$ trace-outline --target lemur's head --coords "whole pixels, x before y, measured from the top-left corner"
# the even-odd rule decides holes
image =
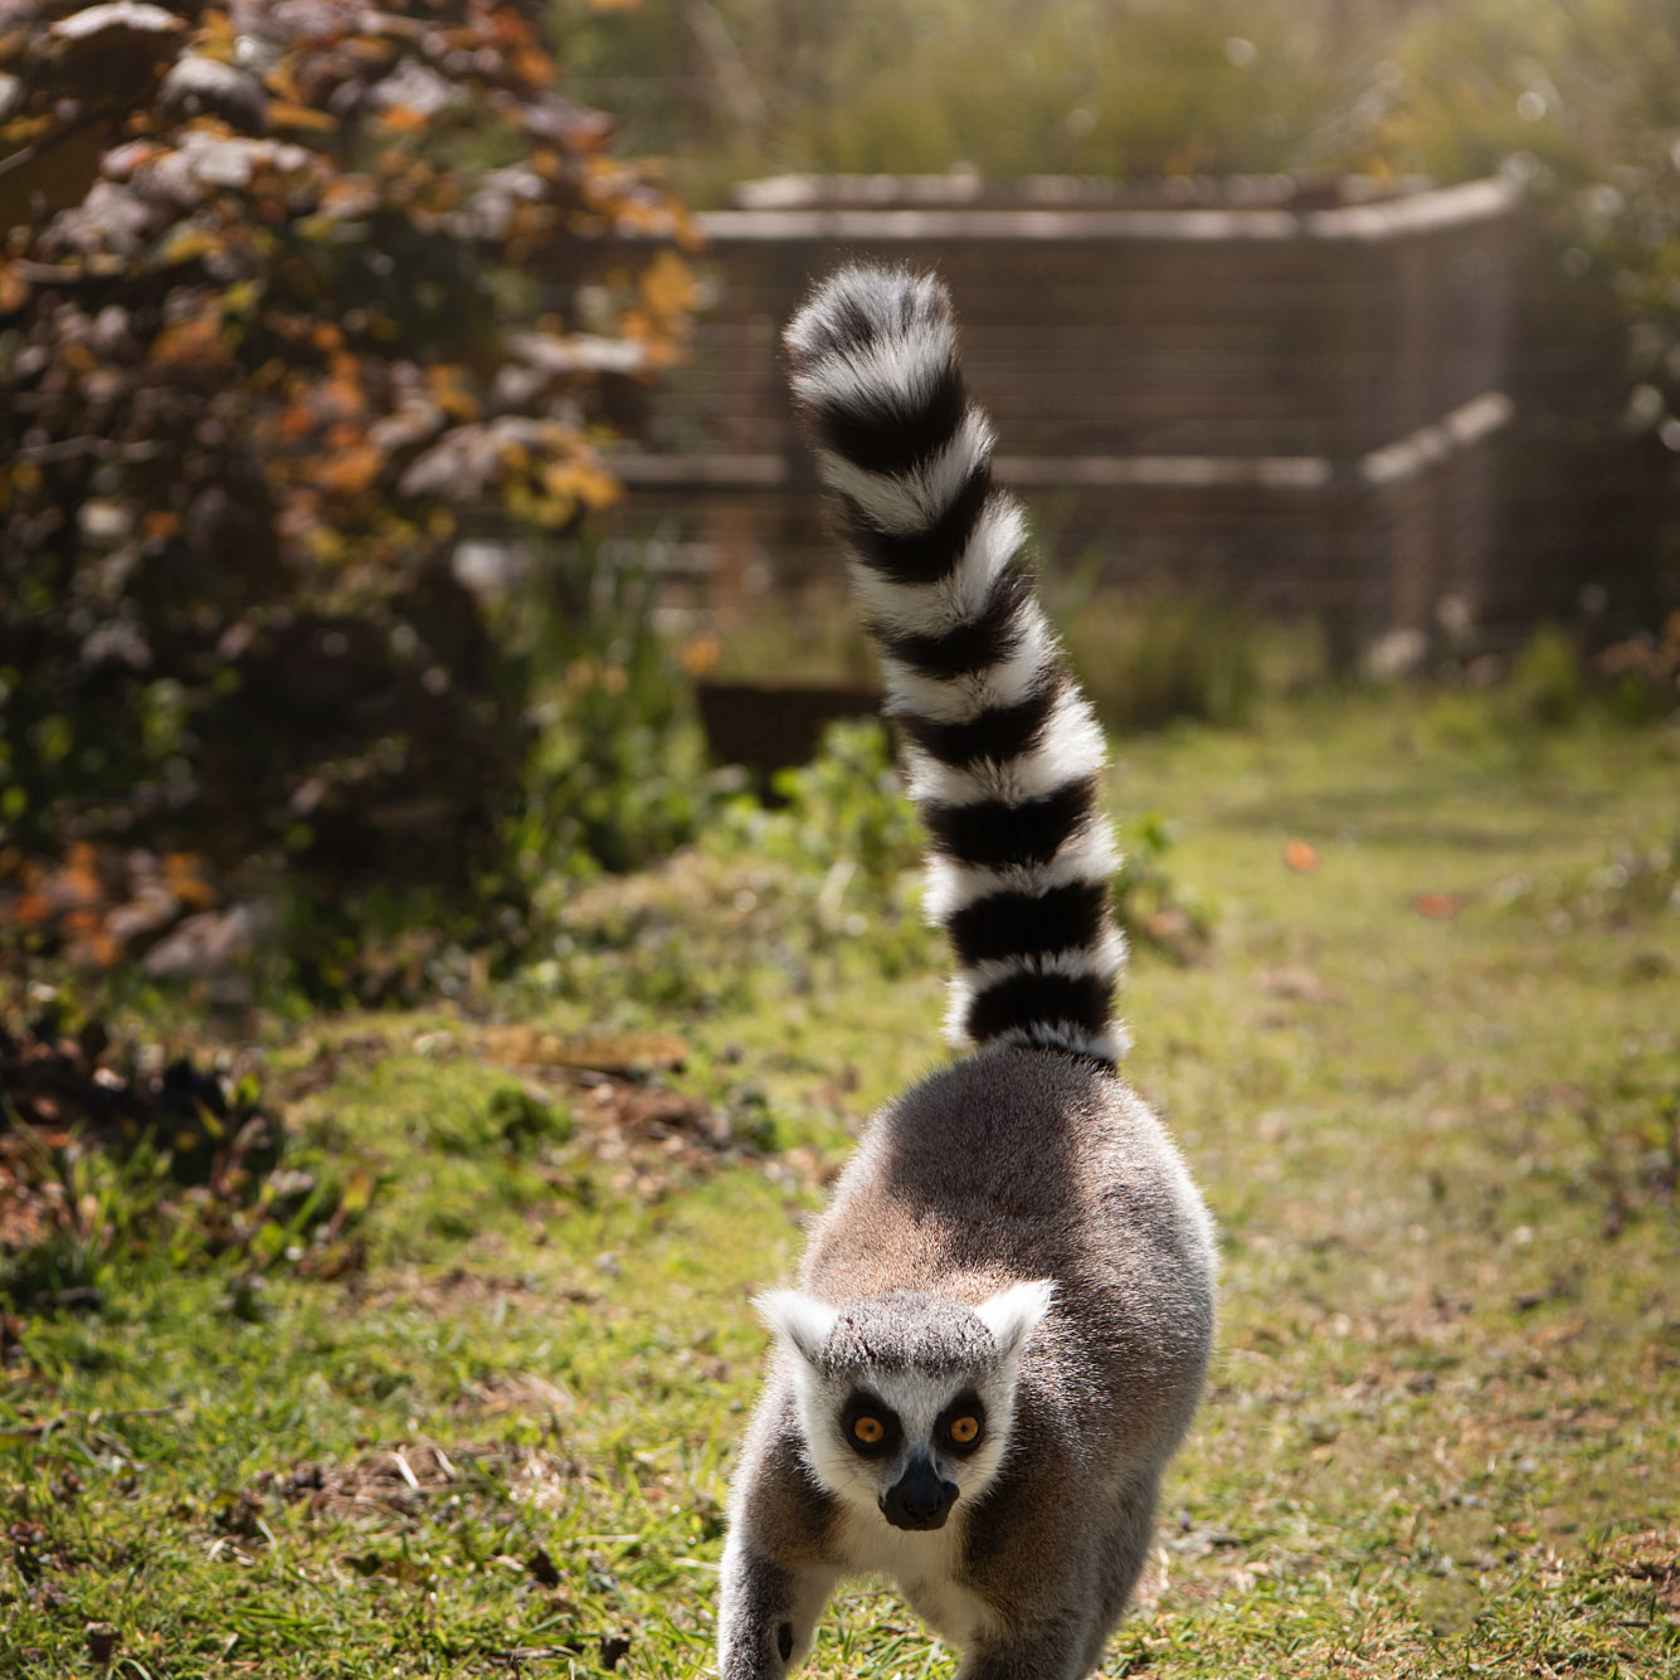
[[[948,1298],[901,1292],[868,1298],[840,1308],[791,1290],[760,1297],[759,1310],[792,1358],[809,1463],[822,1485],[849,1505],[907,1531],[939,1529],[958,1499],[974,1500],[992,1480],[1002,1463],[1011,1430],[1021,1356],[1030,1335],[1050,1305],[1054,1284],[1043,1281],[1018,1284],[972,1307]]]

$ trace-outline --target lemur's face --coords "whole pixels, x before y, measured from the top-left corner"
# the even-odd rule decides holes
[[[1014,1383],[1000,1383],[1001,1372],[982,1368],[953,1372],[853,1373],[824,1383],[802,1406],[810,1461],[825,1486],[853,1505],[873,1506],[892,1526],[909,1531],[940,1529],[959,1497],[973,1498],[995,1476],[1007,1438]],[[982,1396],[982,1388],[993,1391],[991,1407]],[[989,1417],[1002,1420],[1002,1426],[988,1428]]]
[[[840,1309],[791,1292],[765,1298],[760,1307],[794,1357],[799,1409],[809,1464],[822,1485],[853,1508],[908,1532],[940,1529],[959,1500],[973,1501],[997,1475],[1008,1446],[1022,1349],[1049,1304],[1051,1285],[1019,1285],[973,1308],[952,1300],[918,1295],[881,1296]]]

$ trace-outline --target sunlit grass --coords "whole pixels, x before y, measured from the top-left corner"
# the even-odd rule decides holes
[[[1615,885],[1618,848],[1651,852],[1680,838],[1680,739],[1584,725],[1554,734],[1509,730],[1486,700],[1341,698],[1276,707],[1246,733],[1185,730],[1122,745],[1112,780],[1116,809],[1163,811],[1181,826],[1168,866],[1217,910],[1212,957],[1197,967],[1140,957],[1126,999],[1138,1046],[1130,1073],[1182,1138],[1225,1236],[1223,1331],[1208,1402],[1168,1484],[1161,1520],[1164,1571],[1114,1641],[1107,1672],[1164,1676],[1665,1674],[1680,1658],[1680,1260],[1673,1110],[1680,1093],[1680,912]],[[287,1114],[292,1128],[377,1175],[364,1271],[330,1283],[274,1278],[241,1300],[227,1271],[172,1272],[155,1256],[117,1262],[97,1313],[22,1324],[0,1388],[0,1673],[89,1673],[89,1623],[115,1624],[114,1673],[143,1676],[597,1673],[684,1677],[707,1664],[727,1479],[764,1340],[746,1302],[796,1263],[802,1223],[868,1107],[938,1057],[939,980],[837,905],[823,940],[777,927],[812,904],[767,878],[750,907],[727,859],[661,881],[596,954],[584,994],[559,982],[513,988],[474,1005],[554,1030],[655,1025],[689,1042],[673,1086],[774,1145],[769,1153],[627,1173],[592,1129],[587,1086],[548,1090],[576,1130],[507,1147],[495,1135],[496,1092],[543,1081],[472,1015],[315,1020],[272,1032],[271,1086],[282,1093],[328,1049],[338,1060]],[[954,1661],[894,1598],[861,1584],[843,1595],[811,1659],[821,1676],[945,1676]],[[640,992],[651,915],[668,963],[694,966],[662,1006]]]

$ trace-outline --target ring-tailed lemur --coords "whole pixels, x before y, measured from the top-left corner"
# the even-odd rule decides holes
[[[1115,853],[1096,804],[1104,741],[1038,607],[1020,507],[990,481],[991,426],[964,391],[948,294],[935,278],[854,266],[818,285],[785,332],[793,383],[850,537],[852,581],[881,644],[891,706],[912,746],[912,788],[930,837],[929,907],[956,949],[950,1032],[978,1052],[909,1090],[876,1117],[810,1241],[799,1288],[759,1300],[779,1346],[733,1485],[719,1617],[722,1680],[778,1680],[807,1651],[817,1616],[838,1577],[879,1571],[894,1579],[933,1630],[967,1649],[960,1680],[1075,1680],[1096,1666],[1149,1552],[1159,1479],[1198,1401],[1213,1328],[1215,1253],[1210,1222],[1180,1156],[1155,1118],[1112,1071],[1124,1045],[1110,1000],[1124,950],[1107,901]]]

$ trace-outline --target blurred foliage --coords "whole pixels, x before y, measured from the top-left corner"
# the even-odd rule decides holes
[[[544,546],[538,556],[534,584],[517,603],[522,622],[509,635],[537,670],[559,674],[533,709],[538,735],[526,776],[528,798],[516,829],[514,851],[529,886],[553,868],[570,877],[639,868],[688,841],[713,797],[682,648],[657,627],[654,613],[656,582],[622,551],[589,538]]]
[[[1524,255],[1515,378],[1522,471],[1514,476],[1513,522],[1534,541],[1526,562],[1552,583],[1557,609],[1574,610],[1579,589],[1602,637],[1657,623],[1680,602],[1680,10],[1663,0],[1471,0],[1429,9],[1388,42],[1372,79],[1367,118],[1344,153],[1354,166],[1421,170],[1447,181],[1503,170],[1524,186],[1532,240]]]
[[[1391,182],[1421,173],[1446,183],[1506,171],[1524,184],[1530,211],[1513,393],[1518,405],[1512,521],[1555,612],[1574,613],[1581,589],[1610,595],[1597,629],[1604,638],[1658,623],[1680,598],[1680,11],[1671,0],[1047,0],[864,0],[840,9],[817,0],[673,0],[601,18],[585,33],[577,63],[588,83],[620,103],[636,144],[676,153],[679,178],[696,197],[715,198],[741,176],[784,170],[1098,174],[1176,189],[1226,174],[1362,172]],[[581,17],[591,0],[560,0],[561,16]]]
[[[482,1160],[500,1149],[516,1155],[531,1155],[544,1143],[563,1144],[569,1141],[574,1129],[569,1111],[538,1096],[521,1084],[510,1082],[496,1089],[485,1105],[440,1109],[427,1120],[427,1143],[447,1154]]]
[[[618,493],[590,443],[598,428],[635,419],[638,384],[678,355],[691,293],[687,270],[669,244],[640,258],[622,239],[688,240],[686,217],[652,175],[609,154],[611,120],[566,98],[534,4],[399,0],[376,11],[344,0],[200,7],[5,0],[0,9],[0,779],[0,820],[23,851],[61,856],[72,843],[110,841],[204,854],[217,877],[259,860],[289,885],[294,930],[330,983],[347,927],[474,913],[513,891],[501,862],[528,751],[526,666],[500,647],[448,563],[456,539],[486,521],[562,530]]]
[[[1250,720],[1262,684],[1254,622],[1226,603],[1159,589],[1123,594],[1073,584],[1053,594],[1053,614],[1074,667],[1106,728],[1117,733],[1157,728],[1181,719],[1234,727]]]
[[[1638,723],[1680,715],[1680,608],[1670,614],[1660,633],[1643,631],[1603,649],[1592,661],[1591,672],[1607,696],[1612,711],[1626,721]]]
[[[757,601],[749,618],[718,636],[715,657],[708,662],[707,671],[723,680],[762,679],[785,676],[806,682],[868,685],[880,682],[874,645],[858,613],[844,598],[839,586],[844,580],[837,565],[834,592],[812,596],[809,591],[796,602]]]
[[[814,0],[675,0],[602,19],[589,32],[576,69],[614,97],[637,144],[685,152],[685,179],[698,189],[768,166],[826,171],[941,172],[959,163],[998,175],[1058,172],[1142,176],[1302,168],[1331,153],[1347,116],[1343,97],[1369,59],[1369,35],[1416,8],[1397,0],[1055,0],[1027,8],[1018,0],[922,0],[910,5],[865,0],[840,9]],[[562,16],[579,17],[592,0],[561,0]],[[724,169],[692,152],[696,136]]]
[[[1679,830],[1665,841],[1637,844],[1625,842],[1591,868],[1548,876],[1516,875],[1499,884],[1493,897],[1500,906],[1542,916],[1554,932],[1566,932],[1577,926],[1599,932],[1620,931],[1654,924],[1680,925],[1680,834]],[[1638,969],[1654,979],[1680,972],[1680,960],[1666,954],[1638,958]]]
[[[17,1311],[96,1307],[109,1265],[134,1248],[162,1243],[176,1266],[224,1254],[256,1272],[284,1263],[310,1275],[336,1277],[361,1263],[355,1231],[373,1196],[374,1182],[364,1168],[342,1170],[288,1148],[285,1127],[260,1105],[256,1077],[197,1067],[189,1058],[116,1034],[63,991],[42,989],[27,1009],[10,1003],[0,1011],[0,1302]]]
[[[1209,952],[1216,917],[1207,899],[1177,879],[1165,861],[1180,836],[1178,825],[1151,811],[1119,828],[1118,836],[1122,849],[1122,862],[1111,883],[1111,900],[1117,921],[1133,948],[1148,946],[1183,964],[1203,960]]]
[[[777,803],[767,807],[747,798],[734,803],[723,815],[710,840],[717,848],[794,866],[824,878],[824,891],[836,901],[854,881],[864,904],[876,911],[895,904],[904,873],[918,866],[926,836],[894,766],[885,729],[874,720],[831,724],[825,732],[822,752],[808,765],[776,772],[771,786]]]
[[[1660,635],[1642,631],[1585,657],[1578,640],[1553,626],[1544,626],[1532,635],[1513,661],[1508,680],[1500,696],[1508,722],[1544,730],[1571,727],[1591,708],[1620,722],[1638,725],[1680,716],[1680,614],[1671,615]]]
[[[553,876],[535,894],[536,925],[548,951],[526,971],[540,989],[582,1000],[594,1011],[784,1009],[788,997],[809,997],[821,977],[837,971],[901,975],[936,963],[932,932],[920,920],[921,827],[892,762],[884,729],[874,721],[830,725],[822,752],[807,766],[777,774],[772,806],[747,791],[728,792],[729,777],[714,783],[711,813],[692,845],[639,874],[584,881]]]
[[[1549,626],[1534,633],[1513,663],[1507,695],[1523,723],[1541,728],[1560,728],[1577,721],[1586,698],[1587,685],[1579,654],[1572,640],[1558,629]]]

